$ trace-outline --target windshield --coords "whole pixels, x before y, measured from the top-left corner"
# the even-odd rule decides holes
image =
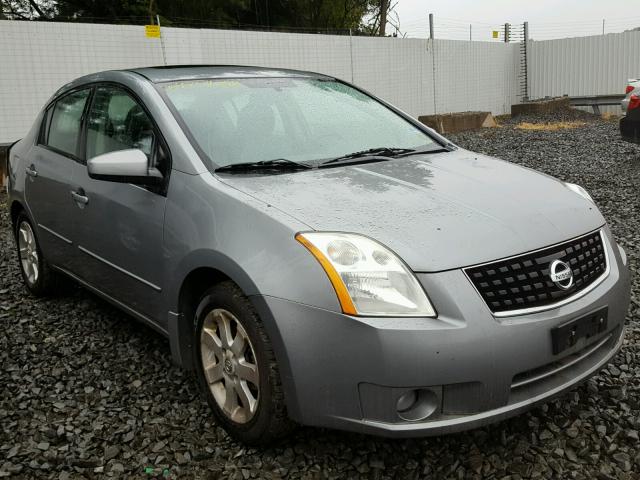
[[[212,163],[211,169],[239,163],[285,159],[298,162],[315,161],[333,158],[369,149],[383,147],[415,149],[427,148],[435,142],[425,133],[377,101],[353,88],[339,82],[316,79],[290,78],[242,78],[172,82],[162,87],[203,155]]]

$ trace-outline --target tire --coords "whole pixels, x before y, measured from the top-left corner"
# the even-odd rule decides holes
[[[207,290],[200,300],[196,310],[193,344],[195,348],[194,367],[201,388],[218,422],[232,438],[254,446],[267,445],[289,434],[295,425],[287,416],[283,390],[278,368],[272,347],[263,325],[250,302],[237,285],[230,281],[224,281]],[[240,354],[233,353],[239,351],[237,345],[244,345],[244,351]],[[227,399],[236,395],[236,406]],[[230,333],[225,344],[225,331]],[[253,370],[252,364],[257,368],[257,374]],[[251,412],[251,405],[255,405],[255,410]],[[237,394],[241,390],[246,393]],[[238,338],[244,338],[242,343]],[[255,398],[255,404],[250,402]]]
[[[51,295],[59,291],[61,284],[60,276],[54,272],[46,261],[41,250],[34,227],[27,215],[23,212],[19,214],[15,224],[15,238],[20,270],[25,285],[31,294],[37,297],[42,297]],[[35,268],[28,268],[35,264]],[[30,236],[31,241],[25,236]]]

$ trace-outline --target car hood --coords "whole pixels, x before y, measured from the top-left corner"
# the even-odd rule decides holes
[[[374,163],[269,175],[224,174],[218,177],[225,183],[287,213],[315,230],[351,232],[368,235],[395,251],[416,272],[431,272],[453,269],[507,257],[561,242],[593,230],[606,223],[595,205],[565,187],[561,181],[505,161],[460,149],[453,152],[408,157]]]

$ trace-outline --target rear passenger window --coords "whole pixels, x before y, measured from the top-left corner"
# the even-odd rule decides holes
[[[49,124],[45,144],[61,152],[75,156],[76,155],[82,117],[86,102],[90,92],[89,88],[71,93],[58,100],[52,108],[50,114]]]

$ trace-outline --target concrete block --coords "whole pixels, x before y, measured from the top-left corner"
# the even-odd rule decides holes
[[[433,115],[419,116],[419,121],[434,129],[439,133],[443,134],[452,133],[486,127],[496,127],[497,123],[490,112],[460,112],[458,113],[453,113]]]
[[[513,116],[531,114],[547,114],[562,111],[566,111],[571,109],[569,97],[560,97],[556,98],[546,99],[526,102],[521,104],[512,105],[511,110],[511,115]]]

